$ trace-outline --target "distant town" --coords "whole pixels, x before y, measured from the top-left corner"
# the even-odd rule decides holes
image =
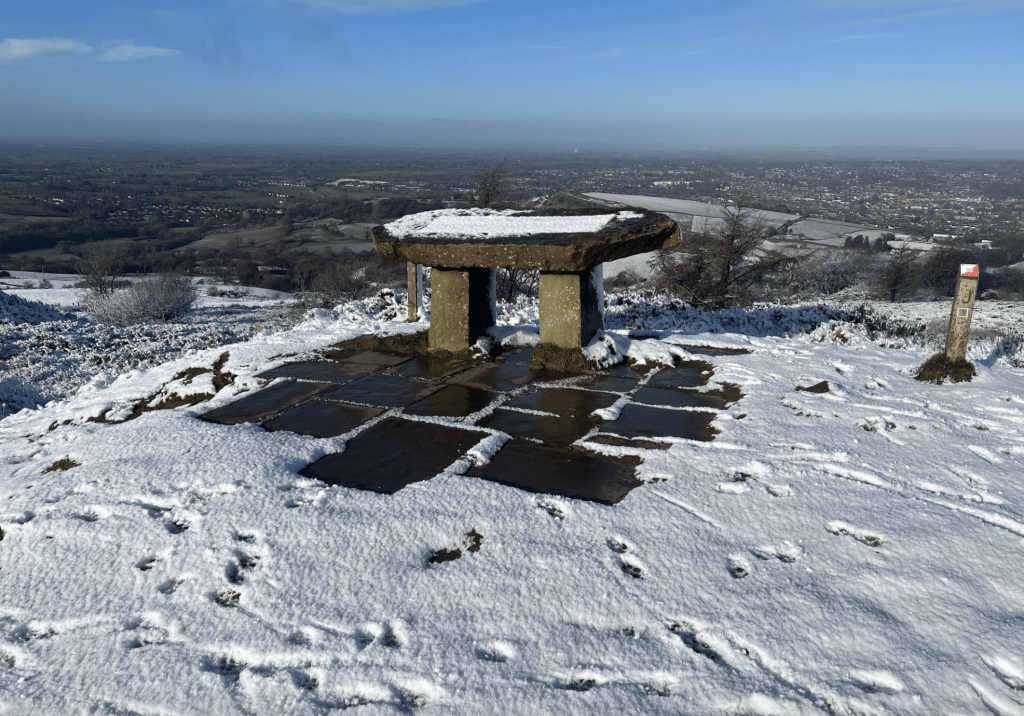
[[[186,248],[199,249],[204,238],[277,227],[280,241],[310,225],[365,248],[367,227],[423,209],[467,205],[472,191],[487,170],[504,166],[508,197],[522,199],[564,191],[652,196],[728,205],[742,200],[749,206],[777,213],[851,225],[834,229],[836,238],[870,227],[914,242],[1003,248],[1024,252],[1024,161],[928,159],[902,160],[778,160],[730,158],[640,157],[577,154],[516,156],[400,150],[282,149],[156,145],[120,147],[96,144],[75,147],[5,146],[0,149],[0,268],[58,268],[82,245],[111,240],[133,243],[152,254]],[[791,238],[816,238],[808,221],[781,222]],[[254,235],[237,234],[238,244],[255,246]]]

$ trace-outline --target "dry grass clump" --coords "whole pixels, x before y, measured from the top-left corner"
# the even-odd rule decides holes
[[[965,359],[950,360],[943,351],[929,358],[918,370],[915,376],[917,380],[941,384],[948,380],[955,382],[969,382],[973,376],[977,375],[977,371],[973,363]]]

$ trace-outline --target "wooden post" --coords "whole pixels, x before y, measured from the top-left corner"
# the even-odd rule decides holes
[[[961,264],[960,271],[957,281],[947,336],[945,355],[949,361],[965,360],[967,342],[979,278],[979,266],[975,264]]]

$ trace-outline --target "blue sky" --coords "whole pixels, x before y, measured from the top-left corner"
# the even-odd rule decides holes
[[[354,143],[589,146],[681,149],[874,147],[1024,150],[1024,3],[1020,0],[633,0],[629,2],[561,0],[216,0],[212,2],[14,2],[0,0],[0,138],[203,140]]]

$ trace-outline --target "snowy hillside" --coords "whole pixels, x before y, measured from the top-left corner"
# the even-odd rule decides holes
[[[893,321],[835,308],[803,307],[705,313],[618,298],[611,303],[603,342],[621,356],[694,358],[686,347],[709,346],[750,352],[701,358],[712,364],[711,386],[737,385],[743,397],[715,414],[713,442],[673,439],[667,450],[606,446],[607,453],[634,457],[641,484],[615,506],[534,493],[464,475],[492,453],[474,449],[436,476],[390,495],[336,487],[297,475],[305,465],[344,449],[352,434],[323,439],[197,419],[265,383],[255,375],[359,334],[419,330],[364,302],[313,313],[295,329],[245,334],[159,356],[162,364],[94,375],[76,395],[0,421],[0,713],[254,714],[390,713],[523,714],[547,713],[846,714],[1024,713],[1024,651],[1019,619],[1024,596],[1024,376],[1018,342],[1022,318],[1018,305],[979,302],[975,320],[984,328],[969,347],[980,374],[971,383],[941,386],[914,381],[912,373],[935,348],[934,328],[948,305],[904,305]],[[81,346],[94,328],[75,321],[0,324],[23,347],[53,326],[55,341]],[[125,337],[129,351],[141,353],[203,333],[198,324]],[[536,307],[505,311],[499,335],[526,346],[536,334]],[[193,405],[138,413],[172,396],[201,400]],[[462,547],[461,558],[431,564],[430,556]],[[422,445],[392,446],[415,462]]]

